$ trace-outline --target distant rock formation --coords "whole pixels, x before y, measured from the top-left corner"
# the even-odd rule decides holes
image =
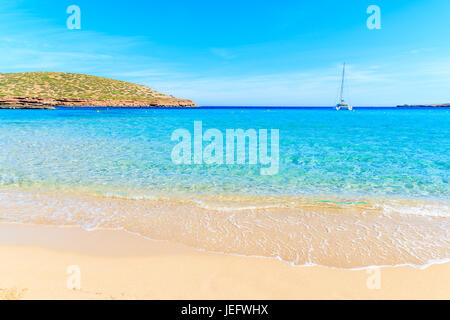
[[[57,106],[66,107],[195,107],[193,100],[182,99],[160,93],[145,86],[117,80],[82,74],[51,72],[30,72],[28,73],[0,73],[0,108],[21,109],[52,109]]]
[[[406,105],[408,104],[402,105],[397,105],[397,107],[450,107],[450,103],[446,103],[448,104],[436,104],[420,105]]]
[[[58,106],[63,107],[195,107],[196,105],[193,101],[189,100],[174,98],[166,99],[144,100],[124,100],[104,99],[106,100],[88,99],[51,98],[29,97],[4,97],[0,99],[0,108],[17,109],[53,109]]]

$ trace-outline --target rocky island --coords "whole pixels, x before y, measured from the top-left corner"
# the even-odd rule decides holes
[[[195,103],[191,100],[177,98],[173,96],[160,93],[146,86],[91,75],[57,72],[27,72],[25,73],[0,73],[0,108],[17,109],[51,109],[57,107],[196,107]]]

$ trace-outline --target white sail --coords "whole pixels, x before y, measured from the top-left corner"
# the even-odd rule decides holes
[[[336,109],[339,110],[353,110],[352,106],[350,104],[346,103],[343,97],[344,86],[345,74],[345,64],[344,62],[343,67],[342,76],[340,92],[340,98],[339,102],[336,106]]]

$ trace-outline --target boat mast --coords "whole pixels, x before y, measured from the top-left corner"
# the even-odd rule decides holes
[[[344,85],[345,69],[345,61],[343,65],[342,80],[341,85],[340,98],[340,102],[341,102],[345,101],[343,99],[343,91]]]

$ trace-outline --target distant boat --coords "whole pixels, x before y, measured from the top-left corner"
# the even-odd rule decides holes
[[[340,98],[339,102],[336,106],[336,110],[347,110],[352,111],[353,109],[353,108],[350,104],[346,103],[343,97],[344,84],[345,74],[345,64],[344,62],[343,68],[341,85],[340,94]]]

